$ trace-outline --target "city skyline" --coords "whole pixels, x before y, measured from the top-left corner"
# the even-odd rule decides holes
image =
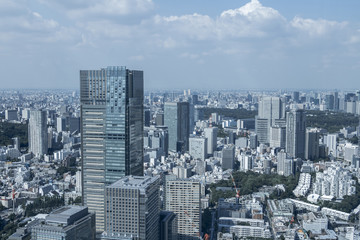
[[[0,3],[2,11],[0,19],[8,24],[0,25],[1,39],[1,68],[4,78],[12,81],[3,81],[2,88],[28,87],[35,88],[78,88],[77,75],[79,69],[92,69],[99,66],[127,64],[130,69],[142,69],[146,74],[145,89],[193,88],[204,89],[258,89],[295,88],[300,89],[304,87],[321,88],[325,86],[338,89],[355,87],[360,70],[360,61],[358,56],[360,36],[358,29],[360,20],[356,11],[360,4],[355,1],[329,1],[323,2],[297,1],[293,2],[265,0],[213,2],[209,3],[204,1],[171,3],[161,0],[145,0],[131,1],[127,0],[95,2],[91,1],[48,1],[37,0],[31,3],[18,3],[6,0]]]

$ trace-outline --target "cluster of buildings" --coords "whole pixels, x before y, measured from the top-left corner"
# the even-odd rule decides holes
[[[261,92],[219,93],[212,92],[192,94],[190,90],[179,93],[160,92],[144,94],[143,72],[120,67],[109,67],[96,70],[80,70],[80,94],[57,92],[41,96],[34,92],[32,97],[18,91],[5,94],[11,101],[4,98],[0,110],[4,120],[20,124],[28,123],[29,146],[27,150],[19,148],[19,140],[15,137],[13,146],[0,147],[0,157],[2,170],[2,204],[19,212],[23,211],[20,206],[39,196],[63,196],[66,206],[45,216],[38,216],[27,223],[22,233],[31,235],[35,240],[54,234],[66,239],[79,236],[84,239],[186,239],[208,238],[229,239],[234,235],[238,237],[268,238],[284,236],[288,239],[308,237],[307,230],[317,235],[332,236],[338,234],[328,229],[327,224],[332,219],[349,220],[349,214],[312,204],[319,200],[328,201],[334,198],[340,201],[347,195],[353,195],[356,191],[354,177],[359,175],[360,161],[358,146],[346,140],[359,135],[359,129],[349,127],[331,135],[325,129],[306,127],[306,110],[341,111],[358,114],[360,95],[351,93],[271,92],[266,96]],[[234,199],[222,199],[216,204],[217,216],[213,210],[211,234],[205,235],[202,231],[202,213],[210,206],[211,194],[207,189],[208,185],[223,180],[229,180],[232,171],[237,169],[244,172],[251,171],[261,174],[277,174],[289,177],[301,172],[298,185],[293,192],[295,197],[309,197],[308,202],[292,199],[265,201],[274,191],[285,191],[283,186],[242,198],[240,202]],[[207,108],[245,109],[257,111],[256,117],[239,119],[223,116],[215,110],[209,114]],[[81,207],[71,205],[75,199],[81,199]],[[297,212],[303,214],[297,221],[292,220]],[[332,161],[318,163],[320,158]],[[353,228],[353,235],[358,234],[358,228]],[[20,161],[5,162],[10,159],[17,159]],[[215,233],[215,223],[220,233]],[[86,225],[91,231],[83,231]]]

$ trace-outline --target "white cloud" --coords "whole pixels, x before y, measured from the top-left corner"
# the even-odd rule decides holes
[[[299,17],[294,17],[294,19],[290,22],[290,26],[296,30],[302,31],[303,33],[307,34],[311,37],[316,37],[323,36],[330,33],[334,33],[336,31],[340,31],[346,27],[347,26],[347,22],[342,22],[330,21],[322,19],[316,20],[310,19],[306,19]]]

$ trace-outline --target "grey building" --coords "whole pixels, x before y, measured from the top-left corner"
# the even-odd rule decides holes
[[[276,120],[285,118],[285,105],[283,99],[276,97],[264,97],[259,101],[258,114],[255,119],[255,128],[259,143],[267,144],[270,143],[270,127],[275,124]]]
[[[232,143],[231,145],[226,145],[222,150],[222,168],[225,169],[232,169],[234,168],[235,152],[235,147]]]
[[[306,129],[305,114],[303,110],[293,110],[287,113],[286,124],[286,151],[289,157],[294,158],[304,158],[305,156],[305,135]]]
[[[159,224],[160,212],[159,191],[160,177],[158,176],[153,177],[141,176],[127,176],[106,187],[106,220],[105,231],[103,235],[111,237],[111,239],[122,239],[127,238],[139,240],[155,240],[159,239]]]
[[[204,128],[204,135],[207,140],[207,154],[209,155],[213,155],[213,152],[216,151],[217,147],[217,139],[218,129],[219,128],[215,127]]]
[[[56,210],[47,216],[44,221],[32,227],[31,228],[31,239],[38,240],[71,240],[75,239],[84,240],[94,240],[96,236],[95,227],[95,216],[93,213],[89,213],[87,207],[73,206],[67,206]]]
[[[198,159],[205,160],[207,156],[207,139],[203,137],[191,137],[189,140],[189,152],[191,156],[195,159]]]
[[[169,139],[169,150],[177,152],[184,152],[188,150],[189,144],[190,113],[189,104],[188,102],[166,102],[164,109],[164,124],[168,127]]]
[[[96,212],[96,223],[97,231],[104,232],[105,216],[105,187],[115,182],[122,177],[126,175],[143,175],[143,72],[130,70],[125,67],[108,67],[98,70],[80,70],[80,77],[81,124],[82,139],[81,148],[82,154],[83,204],[89,207],[89,211]]]
[[[76,131],[80,132],[80,118],[78,117],[70,117],[69,120],[69,129],[70,133],[72,133]]]
[[[177,221],[176,214],[172,212],[165,211],[161,211],[160,214],[160,235],[159,239],[162,240],[177,240]]]
[[[66,130],[66,119],[62,117],[57,117],[56,120],[56,126],[57,132],[67,131]]]
[[[48,140],[47,119],[47,115],[46,111],[38,110],[32,110],[31,112],[30,110],[29,128],[29,132],[28,136],[29,140],[29,152],[31,152],[34,154],[39,156],[47,153],[48,149]]]
[[[306,129],[305,143],[305,159],[314,160],[318,159],[319,157],[319,141],[320,135],[319,130],[315,128],[311,129],[307,128],[309,129]]]
[[[7,109],[6,111],[5,109],[5,119],[9,121],[16,120],[18,120],[18,111],[16,110],[11,110]]]
[[[283,127],[276,125],[272,127],[270,127],[270,147],[275,148],[285,148],[286,136],[286,127]]]

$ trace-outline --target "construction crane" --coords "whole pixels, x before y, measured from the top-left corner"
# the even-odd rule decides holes
[[[232,174],[230,172],[230,174],[232,181],[233,184],[236,191],[236,203],[239,204],[240,193],[240,189],[239,191],[236,185],[235,181]]]
[[[184,212],[188,218],[190,223],[191,223],[195,231],[197,231],[198,238],[201,240],[203,240],[200,234],[200,228],[198,232],[197,230],[197,227],[194,223],[192,219],[187,211],[184,211]]]
[[[289,221],[288,229],[290,229],[292,224],[295,222],[294,217],[293,215],[290,222]]]

